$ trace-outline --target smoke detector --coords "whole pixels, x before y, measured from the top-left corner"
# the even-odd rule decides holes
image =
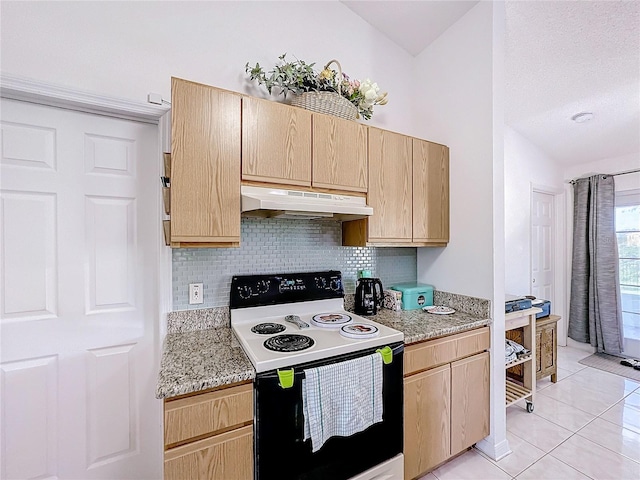
[[[594,118],[594,114],[590,112],[582,112],[576,114],[571,117],[571,121],[572,120],[577,123],[584,123],[589,121],[593,119]]]

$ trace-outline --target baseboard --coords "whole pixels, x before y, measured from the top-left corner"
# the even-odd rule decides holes
[[[567,347],[569,347],[581,350],[590,353],[594,353],[596,352],[596,348],[587,343],[584,343],[578,342],[568,337],[567,338]]]
[[[510,454],[512,452],[510,449],[509,444],[507,439],[505,439],[500,442],[495,444],[490,436],[476,443],[475,448],[493,460],[498,461]]]

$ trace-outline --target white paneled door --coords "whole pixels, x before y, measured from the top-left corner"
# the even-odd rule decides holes
[[[157,367],[157,301],[158,208],[157,204],[158,126],[3,99],[1,123],[0,211],[1,419],[1,479],[160,479],[162,460],[161,403],[154,398]]]
[[[554,195],[533,190],[532,195],[531,230],[531,257],[532,261],[531,288],[531,294],[538,298],[549,300],[553,303],[554,282],[554,267],[553,263],[554,253]]]

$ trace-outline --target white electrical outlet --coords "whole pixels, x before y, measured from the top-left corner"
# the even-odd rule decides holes
[[[203,297],[203,283],[193,283],[189,285],[189,304],[202,304],[204,300]]]

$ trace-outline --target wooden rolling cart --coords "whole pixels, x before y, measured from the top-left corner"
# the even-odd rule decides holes
[[[557,323],[562,317],[552,314],[548,316],[537,318],[536,323],[536,389],[540,380],[550,376],[552,384],[557,382],[557,332],[558,330]],[[517,366],[508,368],[507,373],[508,377],[522,383],[522,365]],[[523,344],[523,333],[521,328],[506,332],[506,337],[518,343]]]
[[[506,405],[507,407],[523,399],[526,401],[526,408],[529,413],[533,412],[534,408],[534,400],[536,385],[536,367],[535,362],[536,340],[536,314],[542,311],[540,308],[530,308],[525,310],[509,313],[505,315],[505,331],[522,328],[524,333],[523,338],[523,346],[531,352],[527,356],[522,356],[516,360],[505,365],[506,369],[518,365],[522,365],[523,369],[523,384],[521,385],[508,378],[506,381]]]

